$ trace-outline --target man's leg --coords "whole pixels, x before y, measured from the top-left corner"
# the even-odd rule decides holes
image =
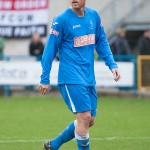
[[[62,144],[67,142],[73,139],[74,138],[74,134],[75,128],[76,120],[74,121],[68,125],[68,127],[61,132],[63,133],[60,133],[57,137],[50,141],[50,143],[52,150],[58,150],[59,148]]]
[[[68,125],[68,127],[61,132],[63,133],[60,133],[57,137],[50,141],[51,146],[53,150],[57,150],[61,145],[73,139],[74,137],[75,139],[75,128],[77,120],[76,122],[76,120],[74,121]],[[91,118],[90,122],[89,127],[93,126],[94,124],[95,117],[91,117]]]
[[[75,129],[75,137],[77,142],[78,148],[78,150],[90,150],[90,146],[89,141],[90,143],[88,130],[90,125],[91,119],[91,111],[86,111],[88,112],[77,113],[76,115],[77,123]]]
[[[76,120],[74,121],[68,125],[68,127],[61,132],[63,133],[60,133],[57,137],[50,141],[47,142],[49,143],[44,143],[47,145],[48,144],[47,148],[49,145],[50,144],[51,149],[54,150],[58,150],[61,145],[73,139],[74,137],[75,139],[75,132]],[[92,127],[94,125],[95,117],[91,117],[91,118],[90,122],[89,127]]]
[[[64,100],[65,100],[66,103],[70,110],[72,110],[72,106],[73,104],[75,109],[78,108],[80,112],[80,108],[82,109],[85,105],[87,110],[89,108],[91,108],[90,105],[86,106],[88,105],[86,104],[90,104],[89,93],[87,92],[87,88],[83,86],[84,87],[77,85],[78,86],[72,85],[62,85],[61,87],[60,85],[60,90]],[[52,150],[56,150],[64,143],[69,141],[75,137],[75,132],[75,127],[74,123],[71,123],[62,133],[50,142],[51,147]],[[85,115],[82,114],[88,114],[90,119],[90,121],[88,121],[88,128],[94,124],[95,114],[96,116],[96,111],[93,107],[92,110],[93,111],[89,111],[85,113],[76,113],[75,111],[76,117],[77,119],[78,117],[78,124],[79,128],[81,123],[82,125],[81,119],[82,120],[86,120],[87,119],[82,119],[82,117],[85,118]],[[69,132],[71,135],[72,136],[67,136],[68,134]],[[83,128],[84,128],[83,124],[81,127],[83,126]],[[77,126],[77,130],[78,130],[78,128]],[[90,116],[92,115],[93,117]],[[78,131],[77,132],[76,133],[78,133]],[[86,124],[87,126],[87,123]],[[80,131],[79,132],[80,134]]]

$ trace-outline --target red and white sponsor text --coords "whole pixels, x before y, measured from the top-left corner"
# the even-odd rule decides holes
[[[87,45],[95,44],[95,34],[90,34],[86,35],[74,38],[74,47],[79,47]]]

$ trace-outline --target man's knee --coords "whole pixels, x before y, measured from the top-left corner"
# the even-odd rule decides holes
[[[85,124],[90,124],[91,119],[91,115],[90,111],[86,111],[88,112],[79,113],[75,116],[77,116],[77,121],[87,123]]]
[[[84,121],[88,123],[90,123],[91,119],[91,114],[89,113],[85,113],[83,117]]]

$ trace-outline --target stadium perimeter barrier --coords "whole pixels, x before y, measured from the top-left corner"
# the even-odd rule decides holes
[[[123,68],[124,70],[125,72],[126,70],[126,76],[124,76],[124,78],[126,77],[126,79],[131,72],[132,72],[132,85],[126,86],[119,86],[117,87],[121,90],[133,90],[135,95],[137,94],[137,59],[135,55],[113,55],[113,56],[119,67],[119,69],[123,69],[120,67],[123,67],[118,64],[121,63],[125,63],[129,65],[125,65],[127,66]],[[132,63],[133,67],[132,70],[128,71],[128,66],[129,68]],[[97,59],[101,61],[102,59],[101,57],[97,57],[99,58]],[[122,71],[121,73],[121,79],[122,77]]]
[[[124,61],[126,61],[124,62],[128,61],[132,62],[134,66],[133,75],[134,73],[133,78],[134,76],[133,82],[133,86],[131,87],[124,87],[124,89],[133,89],[136,93],[137,87],[137,59],[135,55],[114,55],[114,59],[117,61],[121,61],[119,60]],[[121,87],[120,88],[121,90]]]
[[[41,72],[41,67],[40,63],[35,57],[18,55],[16,56],[7,56],[1,55],[0,57],[3,58],[3,61],[0,61],[0,86],[5,88],[4,89],[5,93],[6,96],[10,96],[11,92],[11,87],[13,86],[20,85],[25,87],[28,86],[36,86],[39,84],[39,80]],[[137,61],[135,56],[131,55],[114,55],[114,57],[121,71],[122,77],[119,83],[118,81],[117,83],[113,81],[113,77],[109,70],[101,60],[99,57],[99,61],[95,61],[95,75],[97,84],[95,84],[99,87],[105,88],[109,87],[113,87],[126,90],[132,89],[136,94],[137,88]],[[58,66],[59,62],[54,60],[51,73],[51,83],[52,87],[57,87],[57,78]]]
[[[3,61],[8,62],[9,62],[13,60],[13,61],[17,61],[20,60],[18,61],[29,60],[39,60],[39,58],[35,57],[28,56],[22,55],[18,55],[8,56],[0,54],[0,65]],[[11,85],[12,87],[11,83],[10,86],[7,82],[7,84],[1,84],[0,82],[0,88],[3,88],[6,96],[10,96],[11,94]],[[1,67],[0,68],[0,79],[2,75],[1,75],[3,71]],[[14,84],[13,84],[14,86],[16,85]],[[32,84],[31,86],[33,86]],[[18,63],[19,65],[19,62]]]
[[[14,86],[24,87],[26,89],[30,90],[34,88],[34,87],[39,85],[39,82],[38,84],[37,80],[41,80],[40,79],[41,70],[38,68],[41,68],[41,61],[40,63],[41,56],[38,57],[26,55],[13,55],[9,56],[3,55],[0,54],[0,60],[3,60],[1,61],[0,62],[0,88],[3,88],[6,96],[10,96],[11,94],[11,88],[16,87]],[[19,68],[20,72],[21,72],[21,67],[23,68],[26,67],[25,70],[26,71],[28,72],[29,71],[29,75],[30,77],[30,71],[31,69],[32,71],[32,64],[34,67],[33,63],[34,65],[35,63],[35,71],[33,67],[33,71],[40,73],[37,76],[34,74],[36,77],[36,82],[34,79],[33,74],[32,76],[31,74],[33,81],[32,83],[30,78],[30,81],[26,83],[24,82],[22,83],[23,80],[17,80],[19,81],[15,83],[16,79],[15,80],[13,83],[13,77],[12,77],[12,80],[10,80],[9,81],[10,77],[9,78],[7,82],[7,78],[9,75],[13,76],[14,75],[15,70],[17,72]],[[51,87],[53,89],[57,88],[59,87],[55,84],[52,84]],[[7,73],[3,73],[5,69],[6,67]],[[23,76],[23,70],[21,74],[22,78]],[[30,69],[28,71],[27,67],[28,68]],[[16,74],[19,75],[17,74],[19,73],[15,73],[16,76]],[[24,66],[21,66],[22,64]],[[5,76],[5,78],[2,77]],[[25,81],[27,81],[26,79]],[[20,81],[20,84],[19,82]]]

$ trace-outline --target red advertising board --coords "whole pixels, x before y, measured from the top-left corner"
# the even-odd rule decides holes
[[[39,32],[41,36],[45,36],[46,34],[46,30],[48,22],[48,0],[1,0],[0,3],[0,36],[7,37],[23,38],[27,37],[31,37],[31,35],[35,32]]]

